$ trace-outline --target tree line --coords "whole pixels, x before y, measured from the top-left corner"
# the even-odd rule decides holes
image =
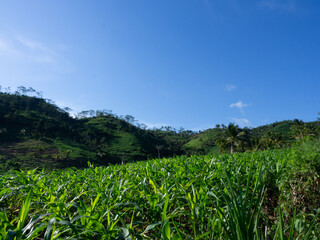
[[[292,140],[303,142],[308,141],[312,139],[319,139],[320,135],[320,122],[315,122],[314,124],[306,123],[301,120],[294,119],[291,124],[289,134],[289,138],[285,139],[281,133],[274,131],[267,131],[262,135],[253,135],[251,130],[247,128],[241,129],[237,124],[231,123],[227,126],[223,126],[221,136],[214,142],[219,148],[219,152],[228,152],[232,153],[237,152],[242,152],[248,150],[258,151],[262,150],[271,149],[278,149],[289,146],[295,141]],[[320,120],[318,117],[318,121]]]
[[[188,154],[206,154],[216,147],[221,152],[231,152],[255,151],[273,148],[281,148],[289,146],[295,141],[306,141],[313,138],[319,138],[319,122],[306,123],[298,119],[284,122],[289,130],[276,131],[277,123],[254,128],[241,128],[233,122],[227,125],[217,124],[214,129],[196,132],[182,128],[177,129],[170,126],[149,129],[145,124],[139,122],[131,115],[118,116],[110,110],[86,110],[72,115],[72,109],[58,107],[52,100],[43,98],[43,94],[30,87],[19,86],[14,92],[9,88],[0,87],[0,140],[7,140],[31,138],[42,139],[59,139],[76,144],[81,144],[95,152],[98,158],[107,158],[113,141],[123,135],[128,134],[135,137],[138,143],[136,156],[140,159],[144,158],[159,157]],[[187,148],[186,143],[198,138],[203,141],[201,137],[209,131],[214,131],[213,137],[209,137],[200,150],[192,147]],[[126,156],[131,154],[130,145],[128,148],[121,151],[119,155]]]

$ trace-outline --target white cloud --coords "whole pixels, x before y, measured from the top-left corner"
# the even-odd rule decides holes
[[[232,84],[229,84],[225,86],[225,90],[229,92],[230,92],[236,88],[236,86]]]
[[[294,0],[262,0],[259,5],[264,8],[271,10],[279,10],[291,12],[295,10],[296,8],[296,1]]]
[[[244,109],[243,108],[248,106],[249,105],[242,102],[243,101],[238,101],[238,102],[231,104],[230,103],[230,108],[234,108],[235,107],[240,109]]]
[[[233,118],[233,121],[238,125],[241,127],[244,127],[249,125],[250,123],[251,122],[247,119],[243,118]]]

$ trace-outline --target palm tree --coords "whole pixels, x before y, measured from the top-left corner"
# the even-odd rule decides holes
[[[228,126],[224,128],[224,137],[217,140],[216,143],[220,148],[220,150],[224,148],[230,147],[230,151],[231,155],[233,152],[234,154],[235,148],[242,148],[243,146],[243,140],[240,138],[245,134],[242,130],[241,132],[239,126],[234,124],[235,123],[229,123],[229,125]]]
[[[259,137],[253,137],[250,139],[250,143],[252,150],[257,151],[261,150],[263,147],[263,143],[261,138]]]
[[[306,124],[303,121],[295,119],[293,122],[294,124],[291,126],[290,131],[291,135],[297,140],[301,140],[301,138],[304,143],[305,141],[305,137],[310,136],[316,136],[317,134],[317,128],[314,126]]]
[[[270,132],[272,131],[268,132],[267,133],[264,137],[264,142],[267,148],[281,148],[282,143],[283,143],[281,134],[276,132]]]
[[[296,140],[300,140],[301,139],[308,134],[307,128],[305,126],[304,122],[302,120],[294,119],[293,124],[290,129],[291,134]]]
[[[220,138],[215,141],[216,145],[219,147],[219,152],[225,151],[227,149],[227,145],[228,145],[225,139],[224,138]]]

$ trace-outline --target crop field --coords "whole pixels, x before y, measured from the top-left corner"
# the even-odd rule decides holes
[[[168,158],[104,167],[91,166],[81,170],[72,168],[64,170],[48,171],[38,169],[26,171],[13,171],[0,176],[0,239],[212,239],[320,239],[320,222],[317,213],[320,208],[320,186],[319,182],[320,160],[320,150],[319,141],[288,149],[248,153]]]

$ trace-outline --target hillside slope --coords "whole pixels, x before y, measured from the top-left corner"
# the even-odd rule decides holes
[[[87,165],[87,161],[95,162],[101,164],[117,163],[140,160],[144,160],[158,156],[160,153],[156,146],[161,146],[161,156],[170,156],[181,153],[176,149],[172,148],[170,142],[171,138],[167,139],[159,134],[150,130],[143,130],[132,124],[111,114],[105,114],[101,112],[97,115],[89,117],[73,118],[64,110],[59,108],[50,101],[40,98],[12,94],[0,93],[0,160],[4,169],[9,165],[19,167],[48,167],[53,168],[71,166],[83,167]]]
[[[226,138],[227,127],[223,125],[198,133],[186,130],[177,130],[169,126],[151,130],[137,124],[132,116],[119,117],[107,111],[84,111],[78,114],[76,118],[70,116],[67,109],[61,109],[50,100],[39,97],[32,97],[17,93],[0,93],[0,171],[13,168],[26,168],[43,167],[47,168],[86,167],[88,161],[101,165],[107,165],[111,163],[123,163],[149,159],[157,157],[171,157],[177,155],[183,155],[216,153],[221,150],[216,143],[218,139]],[[277,122],[251,129],[247,128],[242,129],[237,127],[239,132],[244,132],[242,138],[243,146],[235,151],[243,151],[252,150],[256,140],[271,137],[278,137],[278,146],[287,146],[304,135],[319,134],[319,121],[307,123],[298,120]],[[295,126],[297,135],[294,139],[291,130]],[[312,132],[304,133],[305,129]],[[228,152],[227,147],[223,151]],[[253,150],[262,150],[257,148]],[[267,148],[273,147],[268,145]]]
[[[239,131],[243,131],[245,133],[244,136],[250,144],[250,140],[254,138],[258,139],[262,139],[268,136],[268,134],[274,134],[279,137],[282,143],[286,145],[290,144],[295,140],[291,133],[292,126],[298,123],[302,124],[309,129],[314,129],[315,132],[319,132],[320,123],[317,121],[304,123],[298,120],[284,120],[286,121],[277,122],[270,124],[265,125],[254,128],[250,128],[239,129]],[[183,146],[184,151],[193,154],[203,154],[214,153],[219,152],[219,148],[216,143],[216,141],[224,136],[225,126],[208,129],[194,136],[185,144]],[[247,146],[245,147],[249,148],[252,146]]]

